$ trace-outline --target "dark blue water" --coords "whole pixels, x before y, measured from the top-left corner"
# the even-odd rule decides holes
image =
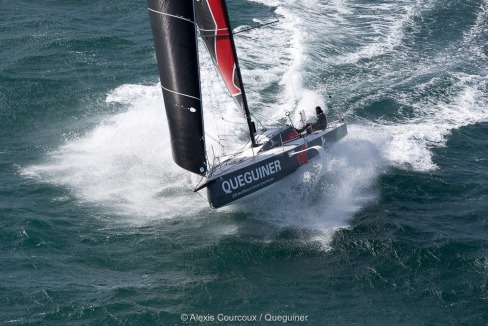
[[[330,151],[320,176],[310,182],[305,170],[252,199],[217,211],[209,209],[206,200],[191,190],[196,180],[173,164],[145,1],[0,1],[0,304],[0,325],[214,325],[283,324],[283,316],[293,319],[287,323],[315,325],[488,325],[488,4],[487,0],[314,1],[228,1],[231,19],[236,30],[278,18],[280,23],[237,35],[236,41],[251,108],[264,125],[284,119],[287,110],[296,123],[301,109],[312,115],[314,106],[328,104],[331,120],[335,108],[342,110],[349,124],[349,137]],[[238,140],[245,134],[234,122],[240,116],[218,81],[208,58],[202,52],[204,104],[207,108],[206,124],[209,134],[230,134]],[[233,316],[256,316],[257,321],[235,321]]]

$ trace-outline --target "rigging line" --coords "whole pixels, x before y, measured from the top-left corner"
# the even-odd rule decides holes
[[[190,23],[194,25],[196,23],[191,20],[182,16],[178,16],[162,12],[149,8],[148,9],[149,11],[165,16],[166,16],[179,19]]]
[[[214,61],[213,63],[211,66],[212,66],[215,73],[220,86],[222,89],[226,90],[226,92],[227,96],[233,99],[234,99],[234,97],[230,92],[230,91],[227,87],[227,86],[223,80],[222,74],[220,72],[217,67],[217,63],[216,65]]]
[[[197,189],[198,187],[206,178],[205,176],[202,176],[200,180],[200,181],[197,182],[196,187]]]
[[[221,141],[216,139],[206,132],[205,131],[205,135],[219,144],[223,149],[224,146],[219,142]]]
[[[244,144],[241,142],[236,141],[228,140],[229,139],[225,140],[228,144],[228,146],[232,144],[234,146],[241,146]]]
[[[276,120],[271,118],[255,112],[251,114],[259,124],[264,128],[266,128],[265,127],[262,121],[260,120],[264,120],[266,124],[270,124],[272,122]]]
[[[253,112],[252,115],[254,117],[260,122],[259,119],[261,119],[267,121],[274,121],[274,119],[267,117],[265,115],[255,112]]]
[[[244,122],[236,122],[229,120],[225,119],[221,114],[221,120],[225,121],[226,122],[236,124],[245,125],[248,123]]]
[[[256,114],[251,113],[251,117],[253,117],[256,122],[257,120],[257,123],[263,128],[261,129],[265,129],[265,127],[263,123],[262,124],[261,120],[256,117]]]
[[[217,117],[217,113],[221,115],[220,111],[220,107],[217,101],[217,105],[215,105],[215,99],[214,97],[215,93],[211,88],[212,83],[206,82],[203,84],[206,89],[209,96],[210,104],[212,108],[217,108],[218,113],[213,110],[210,110],[211,113],[213,117],[214,122],[218,121]],[[214,141],[221,147],[222,151],[224,150],[224,147],[222,143],[221,143],[219,127],[217,123],[215,123],[215,128],[217,132],[218,140],[213,137],[212,135],[205,131],[205,135]],[[212,151],[215,158],[215,153],[212,145]]]
[[[227,138],[237,137],[236,136],[235,134],[219,134],[218,137],[219,135],[219,139],[224,140]]]
[[[212,145],[211,147],[213,155],[213,162],[212,166],[218,165],[214,163],[216,162],[214,161],[218,160],[218,156],[215,155],[214,147]]]
[[[236,135],[234,134],[220,134],[221,137],[236,137]]]
[[[265,26],[274,24],[279,22],[278,18],[277,20],[267,23],[258,25],[258,26],[251,27],[244,30],[243,30],[236,32],[233,33],[234,35],[237,34],[249,31],[251,30],[260,28]]]
[[[195,190],[197,187],[194,189],[192,189],[193,192],[197,194],[202,198],[208,203],[209,203],[208,199],[202,195],[201,195],[199,191],[195,191]]]
[[[225,145],[230,141],[222,134],[221,125],[218,121],[221,120],[226,121],[223,116],[222,109],[220,103],[216,98],[215,84],[211,82],[206,82],[205,86],[207,89],[209,96],[211,106],[215,109],[210,111],[214,118],[215,127],[217,139],[208,133],[206,133],[207,136],[218,144],[220,148],[218,155],[215,155],[214,147],[212,145],[212,150],[214,153],[214,157],[216,158],[219,156],[225,155]],[[218,73],[214,70],[215,75],[212,75],[212,79],[215,78],[219,79]],[[215,65],[211,65],[214,69],[215,69]],[[209,69],[209,72],[213,71]]]

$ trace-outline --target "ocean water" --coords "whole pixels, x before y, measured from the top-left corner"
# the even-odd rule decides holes
[[[251,109],[263,125],[286,121],[286,111],[297,124],[299,109],[312,115],[314,106],[327,104],[331,120],[335,109],[341,109],[349,125],[349,136],[329,151],[319,175],[311,181],[304,170],[248,200],[217,210],[210,209],[205,199],[191,190],[197,180],[173,164],[145,1],[0,0],[0,325],[250,325],[286,324],[327,325],[488,325],[488,0],[228,0],[230,16],[236,32],[277,19],[279,23],[235,35]],[[237,112],[202,49],[202,84],[208,135],[222,135],[229,144],[246,138]]]

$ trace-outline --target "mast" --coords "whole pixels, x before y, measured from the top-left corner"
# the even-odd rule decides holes
[[[228,31],[232,47],[232,49],[235,59],[236,69],[236,73],[241,87],[241,91],[243,103],[243,107],[248,127],[251,141],[252,147],[257,147],[258,145],[256,142],[254,134],[255,130],[255,127],[252,121],[249,109],[246,95],[243,82],[238,58],[235,45],[232,28],[231,26],[227,8],[226,1],[222,0],[225,15],[228,25]]]

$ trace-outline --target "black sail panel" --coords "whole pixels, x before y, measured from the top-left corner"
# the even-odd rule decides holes
[[[196,30],[193,0],[147,0],[158,67],[168,122],[173,156],[174,161],[181,167],[194,173],[201,174],[207,171],[201,98],[198,58],[198,46],[196,38]]]

